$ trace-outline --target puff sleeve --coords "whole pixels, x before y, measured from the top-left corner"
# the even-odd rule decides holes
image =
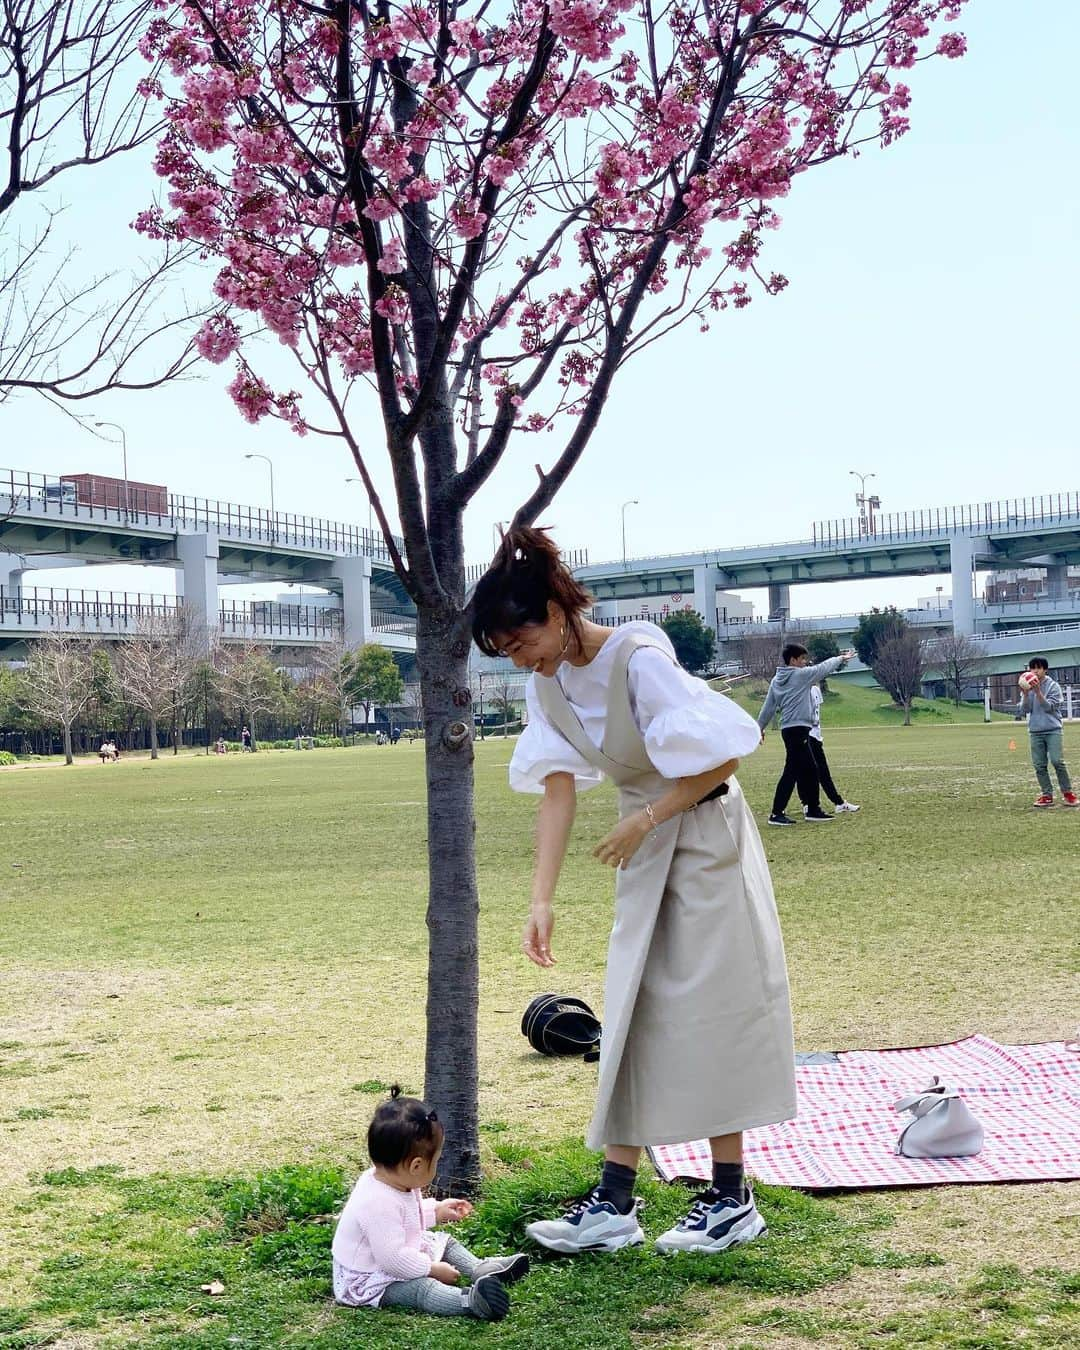
[[[688,777],[708,771],[731,759],[743,759],[759,747],[761,736],[757,722],[731,699],[710,689],[704,681],[688,674],[673,658],[650,646],[636,651],[629,664],[629,687],[634,714],[652,764],[666,778]]]
[[[509,767],[510,787],[517,792],[538,794],[544,792],[544,780],[549,774],[560,772],[574,774],[577,790],[586,790],[601,782],[604,775],[580,754],[551,723],[544,714],[534,688],[535,675],[526,684],[526,702],[529,722],[516,744]]]

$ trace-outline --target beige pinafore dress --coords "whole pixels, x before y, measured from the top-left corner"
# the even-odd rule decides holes
[[[590,1147],[670,1144],[735,1132],[792,1118],[796,1112],[793,1041],[786,964],[769,872],[757,831],[736,779],[730,779],[728,794],[703,803],[664,823],[646,839],[625,869],[617,870],[615,917],[608,950],[597,1107],[585,1140]],[[593,745],[556,678],[537,677],[534,684],[544,713],[568,743],[618,785],[620,819],[661,796],[672,784],[654,769],[634,719],[628,686],[628,664],[637,648],[660,644],[626,637],[613,661],[602,749]]]

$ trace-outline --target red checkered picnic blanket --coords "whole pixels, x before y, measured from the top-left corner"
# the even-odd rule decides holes
[[[746,1133],[746,1170],[764,1182],[808,1189],[853,1188],[1080,1178],[1080,1054],[1070,1052],[1062,1042],[1007,1047],[978,1034],[950,1044],[893,1050],[857,1050],[838,1053],[837,1062],[797,1065],[798,1111],[797,1119]],[[911,1117],[893,1112],[891,1103],[926,1086],[934,1075],[956,1088],[985,1129],[984,1147],[977,1156],[953,1159],[911,1159],[895,1154],[895,1144],[902,1125]],[[707,1140],[650,1149],[653,1163],[663,1180],[711,1178],[711,1161]]]

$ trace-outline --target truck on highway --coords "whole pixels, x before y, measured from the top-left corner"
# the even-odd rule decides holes
[[[168,489],[164,486],[90,473],[60,475],[60,479],[47,481],[44,495],[47,503],[70,504],[162,516],[169,514]]]

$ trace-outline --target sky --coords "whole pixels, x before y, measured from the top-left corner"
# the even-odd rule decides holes
[[[964,60],[933,60],[905,74],[914,92],[911,132],[888,151],[869,146],[859,156],[804,173],[779,208],[784,225],[769,238],[764,265],[790,278],[786,292],[719,315],[706,335],[690,324],[651,348],[621,373],[587,454],[542,519],[565,548],[584,548],[593,561],[620,557],[623,502],[630,556],[807,538],[813,521],[855,514],[853,469],[868,474],[886,512],[1074,489],[1078,434],[1075,406],[1080,219],[1080,110],[1073,91],[1075,0],[1043,0],[1038,7],[1040,39],[1020,35],[1016,5],[1006,0],[971,0],[960,25],[970,44]],[[126,427],[130,478],[165,484],[174,492],[267,505],[267,465],[243,457],[250,450],[273,458],[277,509],[367,524],[368,506],[341,443],[298,437],[280,425],[244,423],[224,392],[225,368],[207,367],[205,378],[151,392],[101,397],[91,412]],[[148,247],[126,227],[158,187],[145,163],[130,159],[62,179],[63,227],[77,247],[76,265],[95,275],[128,264]],[[23,396],[0,405],[0,466],[45,473],[120,473],[120,448],[93,436],[40,398]],[[470,562],[490,557],[494,522],[508,519],[535,482],[533,462],[551,463],[559,446],[555,436],[522,438],[469,508],[465,545]],[[933,595],[942,577],[793,587],[793,615],[840,613]],[[174,589],[170,572],[94,568],[84,585],[162,591]],[[373,397],[359,421],[380,489],[389,490],[390,477]]]

